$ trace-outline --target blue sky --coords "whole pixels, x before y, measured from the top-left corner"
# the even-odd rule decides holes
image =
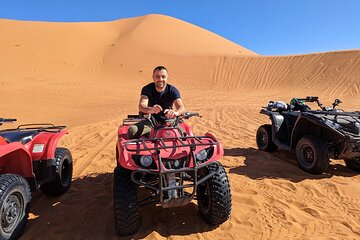
[[[263,55],[286,55],[339,50],[360,49],[360,0],[242,0],[31,0],[0,0],[0,18],[24,20],[72,22],[108,21],[123,18],[134,17],[154,13],[169,15],[191,23],[218,34],[244,47]]]

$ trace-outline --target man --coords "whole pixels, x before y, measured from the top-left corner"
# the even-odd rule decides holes
[[[147,85],[142,88],[141,95],[139,103],[139,112],[146,114],[152,114],[156,122],[160,122],[167,118],[174,118],[184,113],[185,112],[185,108],[183,103],[179,92],[177,88],[167,83],[168,79],[168,70],[163,66],[157,66],[153,71],[153,77],[152,75],[153,82]],[[131,126],[128,130],[128,135],[129,139],[138,138],[143,135],[149,133],[151,130],[152,126],[149,120],[145,119]]]

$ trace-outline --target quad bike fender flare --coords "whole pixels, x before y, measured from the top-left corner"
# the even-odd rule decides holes
[[[134,170],[138,169],[138,167],[129,155],[128,151],[123,147],[123,142],[127,140],[124,139],[122,138],[121,137],[117,143],[116,150],[116,157],[117,165],[119,165],[125,168],[130,170]]]
[[[214,152],[213,159],[214,157],[217,161],[218,160],[223,157],[224,153],[224,150],[220,142],[218,140],[217,143],[214,147]],[[204,136],[208,136],[211,137],[215,139],[217,139],[214,134],[208,132],[204,134],[206,135]]]
[[[68,131],[64,129],[59,132],[51,136],[48,141],[46,145],[46,149],[44,153],[43,159],[51,159],[55,157],[55,153],[59,139],[66,134],[68,134]]]
[[[183,122],[179,124],[183,129],[189,136],[194,136],[194,134],[191,128],[187,123]]]
[[[127,136],[127,131],[128,133],[129,126],[120,126],[118,130],[118,136],[120,140],[121,137],[124,138]]]
[[[12,173],[17,174],[26,178],[34,178],[32,164],[32,159],[30,154],[23,144],[19,142],[14,142],[0,147],[0,173]]]
[[[27,151],[24,146],[24,145],[20,144],[22,143],[17,142],[13,142],[5,145],[2,145],[0,148],[0,158],[6,155],[19,149],[21,149],[27,152]]]
[[[272,139],[275,143],[275,134],[278,132],[284,121],[284,117],[280,114],[276,112],[271,112],[267,110],[263,109],[261,109],[260,113],[268,116],[272,123]]]
[[[321,121],[320,123],[318,118],[312,118],[307,116],[302,113],[301,113],[296,121],[292,130],[290,144],[291,149],[295,148],[297,143],[300,139],[302,137],[310,133],[306,132],[306,131],[310,130],[309,126],[317,126],[317,127],[327,131],[332,132],[336,134],[341,138],[346,139],[344,134],[337,130],[329,126],[322,122]],[[324,136],[317,136],[321,138]]]
[[[7,145],[8,144],[4,138],[0,136],[0,146],[3,145]]]

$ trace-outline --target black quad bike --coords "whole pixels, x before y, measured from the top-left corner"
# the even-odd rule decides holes
[[[347,167],[355,171],[360,172],[360,111],[347,112],[336,107],[342,102],[337,98],[330,107],[324,107],[317,97],[309,96],[305,98],[293,98],[289,104],[282,102],[276,102],[270,101],[267,107],[261,109],[260,113],[269,116],[272,124],[266,124],[259,127],[257,131],[256,138],[257,145],[260,150],[270,152],[274,152],[280,149],[287,151],[296,152],[299,167],[305,171],[314,174],[321,174],[326,171],[329,164],[330,159],[344,159]],[[307,103],[317,103],[319,110],[311,110]]]

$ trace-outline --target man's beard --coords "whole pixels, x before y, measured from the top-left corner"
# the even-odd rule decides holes
[[[156,87],[161,88],[165,87],[166,83],[164,82],[156,82]]]

